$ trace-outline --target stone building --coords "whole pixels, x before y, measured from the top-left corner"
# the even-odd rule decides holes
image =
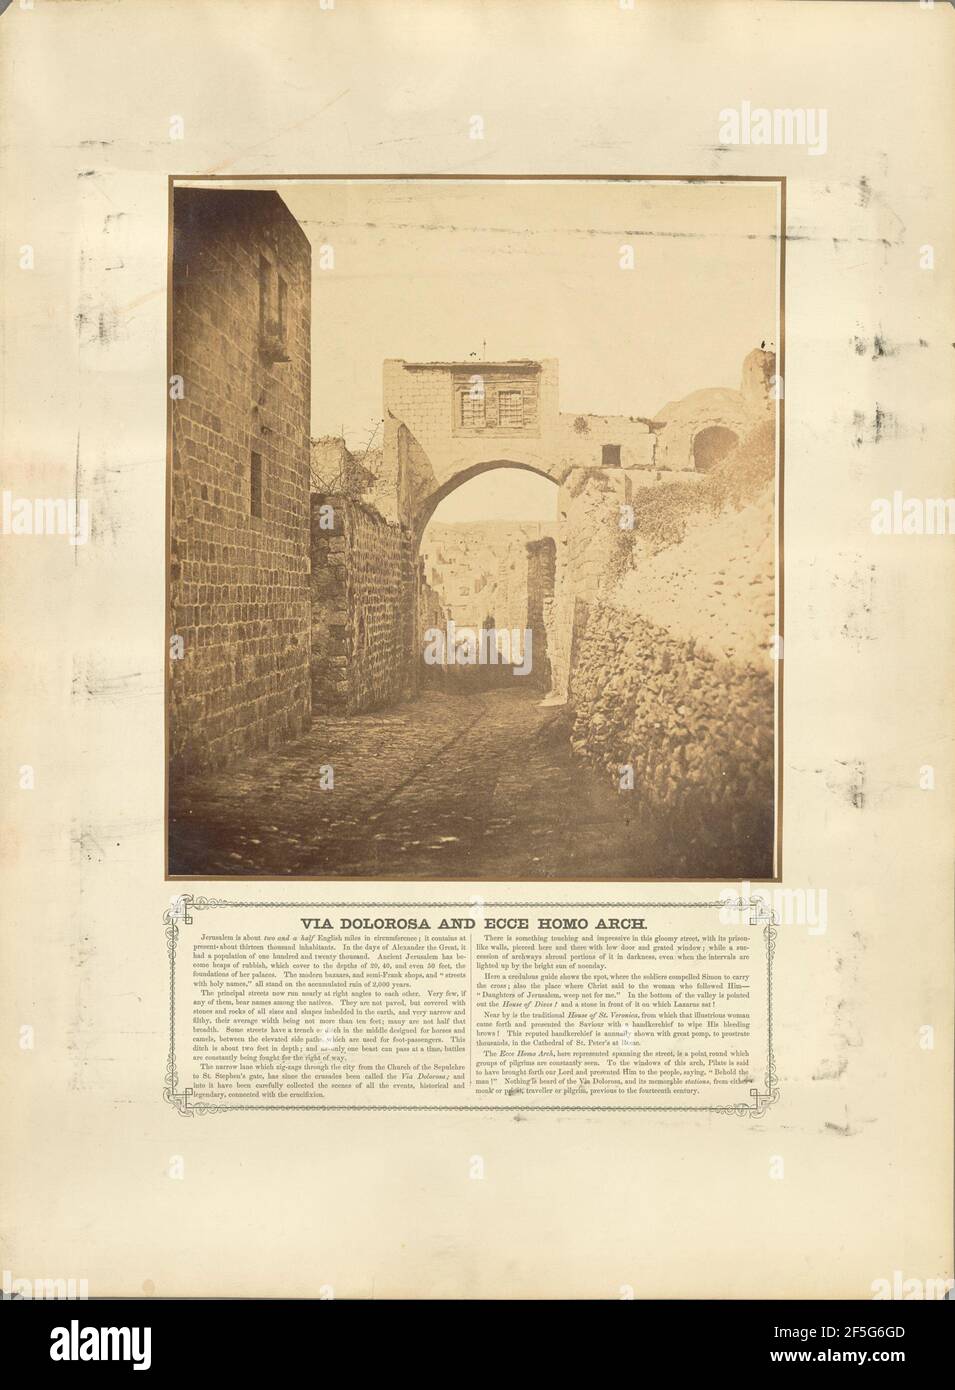
[[[677,401],[669,402],[657,411],[654,418],[659,430],[657,457],[661,466],[678,471],[688,467],[699,473],[709,472],[734,449],[754,425],[771,414],[776,395],[775,354],[762,348],[749,353],[743,363],[739,389],[717,388],[700,389]]]
[[[419,537],[439,502],[459,485],[494,467],[526,468],[561,484],[575,468],[615,469],[627,472],[654,469],[654,437],[652,422],[636,417],[574,415],[560,412],[557,360],[519,360],[496,362],[425,362],[385,361],[382,374],[385,417],[382,466],[376,485],[376,504],[384,515],[408,525]]]
[[[309,643],[310,611],[309,574],[310,243],[276,192],[176,188],[173,205],[174,242],[171,341],[173,384],[171,408],[170,535],[170,632],[183,646],[171,659],[170,758],[173,774],[214,765],[303,731],[310,716]]]

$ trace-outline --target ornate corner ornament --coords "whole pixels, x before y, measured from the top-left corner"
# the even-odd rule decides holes
[[[194,898],[192,894],[182,894],[173,898],[163,915],[169,965],[170,1031],[170,1042],[164,1077],[163,1097],[165,1101],[175,1106],[179,1114],[186,1117],[218,1113],[222,1107],[202,1103],[192,1104],[192,1088],[180,1089],[175,1057],[175,957],[180,934],[179,922],[190,925],[194,919],[189,915],[190,906],[210,906],[210,900]]]

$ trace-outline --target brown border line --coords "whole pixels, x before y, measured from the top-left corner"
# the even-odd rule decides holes
[[[166,374],[165,393],[166,399],[165,557],[164,724],[163,817],[164,833],[163,862],[164,878],[169,879],[169,775],[171,744],[170,717],[172,613],[171,608],[171,511],[172,489],[172,403],[170,382],[173,362],[172,310],[173,300],[173,205],[174,183],[171,176],[168,181],[167,198]]]
[[[777,742],[776,769],[776,810],[775,883],[782,880],[782,812],[784,767],[783,750],[783,690],[785,663],[784,618],[784,591],[785,579],[784,544],[785,398],[786,394],[785,313],[786,304],[787,194],[787,180],[783,176],[780,181],[780,211],[778,233],[780,240],[779,305],[779,326],[780,338],[777,357],[777,375],[782,387],[778,402],[778,429],[779,471],[776,501],[777,517],[777,564],[778,586],[777,631],[780,640],[779,659],[777,663],[777,699],[776,720]]]
[[[785,352],[786,216],[787,175],[560,174],[311,174],[214,175],[210,174],[167,175],[166,418],[165,619],[164,686],[164,804],[163,877],[165,882],[339,882],[343,883],[400,882],[508,882],[546,885],[600,882],[625,888],[637,883],[717,883],[725,879],[694,877],[638,879],[548,879],[506,878],[484,879],[463,876],[456,879],[423,877],[416,875],[229,875],[169,874],[169,766],[170,738],[171,542],[172,401],[169,392],[172,358],[173,189],[178,184],[224,182],[240,184],[257,183],[362,181],[389,182],[477,181],[566,182],[776,183],[780,188],[780,212],[777,232],[780,242],[780,262],[778,290],[780,338],[777,355],[777,373],[782,385],[778,414],[779,476],[776,490],[778,595],[777,628],[782,654],[776,665],[776,778],[774,864],[774,877],[748,880],[753,884],[782,882],[783,751],[784,593]]]

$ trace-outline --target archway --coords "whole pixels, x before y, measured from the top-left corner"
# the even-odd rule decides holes
[[[531,473],[553,485],[553,494],[555,498],[560,481],[545,468],[536,463],[510,458],[499,458],[462,466],[418,503],[414,518],[413,526],[418,546],[425,529],[436,511],[446,499],[463,487],[484,475],[500,471],[513,470]]]
[[[546,693],[550,679],[546,624],[555,576],[558,484],[542,470],[517,461],[498,460],[467,467],[430,496],[420,510],[418,530],[417,636],[423,656],[422,685],[456,691],[518,686]]]

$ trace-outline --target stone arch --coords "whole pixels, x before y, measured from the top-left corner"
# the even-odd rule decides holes
[[[711,424],[701,429],[693,436],[692,445],[693,464],[697,471],[708,472],[726,457],[739,442],[737,433],[725,425]]]
[[[462,485],[487,472],[499,469],[512,469],[532,472],[558,486],[561,480],[540,461],[530,461],[511,458],[496,458],[475,463],[461,465],[442,483],[418,502],[413,521],[413,528],[416,553],[427,524],[440,502]]]

